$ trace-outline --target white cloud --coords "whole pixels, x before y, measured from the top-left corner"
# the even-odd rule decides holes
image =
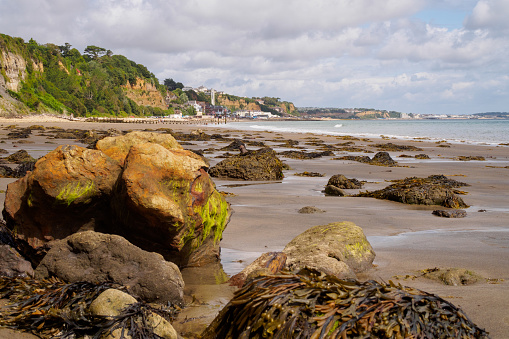
[[[67,42],[82,51],[88,45],[102,46],[146,66],[162,80],[170,77],[187,85],[198,86],[203,84],[238,95],[259,96],[268,95],[280,97],[302,106],[365,106],[413,112],[450,108],[452,104],[482,111],[482,105],[488,103],[498,105],[504,110],[509,84],[509,64],[505,61],[509,52],[509,2],[505,0],[389,0],[385,1],[363,0],[270,1],[266,0],[199,0],[178,1],[156,0],[0,0],[0,32],[26,39],[33,37],[40,43],[50,42],[60,44]],[[467,14],[463,27],[453,29],[413,17],[421,10],[457,12],[459,18]]]

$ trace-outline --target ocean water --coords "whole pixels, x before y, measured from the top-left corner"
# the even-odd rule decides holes
[[[312,121],[286,121],[254,120],[228,123],[218,126],[240,130],[285,132],[294,133],[308,133],[332,135],[349,135],[359,137],[376,137],[385,136],[390,138],[405,139],[423,138],[437,141],[442,140],[454,143],[466,143],[495,145],[503,143],[509,143],[509,120],[453,119],[455,120],[334,120]]]

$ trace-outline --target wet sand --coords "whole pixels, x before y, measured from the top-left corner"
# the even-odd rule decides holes
[[[433,142],[423,141],[384,140],[371,138],[370,140],[354,140],[355,146],[378,152],[371,144],[389,142],[420,147],[424,151],[389,152],[401,167],[384,167],[343,160],[333,160],[331,156],[309,160],[298,160],[280,157],[292,169],[285,171],[283,181],[269,183],[214,179],[218,190],[234,194],[227,197],[234,212],[221,240],[223,269],[229,275],[234,275],[263,252],[282,250],[289,241],[310,227],[338,221],[351,221],[362,227],[376,253],[375,268],[359,276],[360,279],[389,280],[437,294],[462,308],[475,323],[489,332],[492,338],[506,338],[509,331],[509,264],[509,193],[509,147],[477,145],[461,143],[444,148]],[[389,185],[391,180],[440,174],[472,185],[460,189],[468,193],[461,198],[469,205],[466,218],[456,219],[442,218],[431,215],[432,209],[444,209],[436,206],[415,206],[370,198],[340,197],[327,197],[321,192],[330,177],[336,173],[367,182],[361,190],[375,190]],[[290,149],[277,147],[279,142],[268,141],[278,138],[300,140],[299,146],[315,151],[316,146],[306,144],[310,137],[316,137],[328,144],[336,145],[348,141],[334,136],[317,136],[305,134],[234,131],[212,125],[152,124],[111,124],[47,121],[6,121],[0,119],[0,140],[4,139],[6,125],[30,126],[34,124],[67,128],[136,130],[166,128],[184,132],[200,129],[208,134],[219,133],[225,136],[262,141],[282,152]],[[176,327],[204,326],[228,300],[234,290],[226,285],[216,285],[223,277],[198,282],[194,273],[184,270],[187,294],[199,300],[185,310]],[[484,281],[468,286],[448,286],[423,278],[398,280],[397,276],[416,275],[421,270],[434,267],[443,268],[459,267],[474,271],[486,278],[496,279],[493,284]],[[8,139],[0,147],[12,151],[24,148],[35,157],[54,148],[59,144],[75,143],[71,140],[50,140],[56,144],[46,144],[46,139],[35,132],[31,139],[35,144],[14,144]],[[194,141],[183,147],[189,149],[221,148],[229,143],[212,141]],[[316,206],[326,213],[298,214],[298,210],[305,206]],[[485,156],[485,161],[455,161],[456,156]],[[293,175],[304,171],[323,173],[324,177],[301,177]],[[404,154],[413,155],[426,153],[431,159],[402,158],[397,156]],[[223,152],[205,154],[212,166],[221,160],[215,157]],[[367,155],[371,157],[376,153],[356,153],[335,151],[335,156],[352,155]],[[0,179],[0,190],[5,190],[6,185],[15,179]],[[346,190],[347,195],[359,190]],[[0,194],[1,204],[5,194]]]

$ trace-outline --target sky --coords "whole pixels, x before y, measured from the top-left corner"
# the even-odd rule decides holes
[[[436,114],[466,114],[509,110],[509,0],[269,0],[0,0],[0,33],[28,40],[33,37],[38,43],[70,44],[82,53],[88,44],[103,47],[145,66],[162,82],[168,78],[192,87],[204,86],[238,96],[257,97],[269,96],[292,102],[298,107],[372,108],[411,113]]]

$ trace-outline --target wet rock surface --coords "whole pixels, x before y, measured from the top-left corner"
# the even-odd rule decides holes
[[[363,184],[358,180],[354,178],[350,179],[341,174],[336,174],[331,177],[328,181],[327,185],[331,185],[341,189],[357,189],[362,188]]]
[[[270,148],[263,148],[258,150],[249,151],[243,154],[235,155],[223,160],[211,168],[210,167],[209,174],[213,177],[220,177],[248,180],[279,180],[283,178],[283,164],[277,156],[275,151]]]
[[[463,218],[467,216],[467,212],[464,210],[435,210],[431,213],[434,215],[439,216],[437,217],[454,218]]]
[[[380,199],[385,199],[410,204],[433,205],[438,205],[455,209],[468,207],[464,202],[462,198],[458,196],[453,188],[465,186],[468,185],[448,178],[442,175],[432,175],[426,178],[421,178],[413,177],[400,180],[383,189],[370,192],[362,192],[357,195],[359,197],[372,197]]]

